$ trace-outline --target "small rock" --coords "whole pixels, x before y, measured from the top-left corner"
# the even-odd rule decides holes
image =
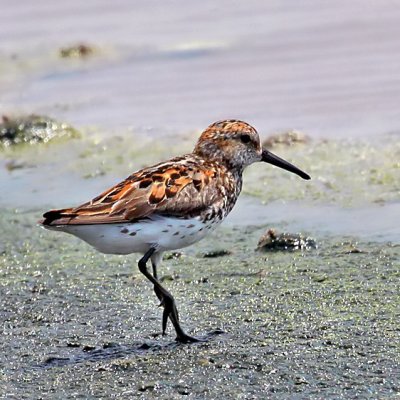
[[[274,134],[269,136],[262,144],[264,148],[272,148],[278,145],[292,146],[296,144],[303,143],[308,143],[311,141],[310,137],[303,133],[299,131],[295,130],[291,130],[286,132]]]
[[[306,384],[310,383],[303,377],[299,376],[296,376],[294,381],[295,385],[299,385]]]
[[[100,366],[98,367],[97,367],[95,371],[98,372],[102,372],[109,371],[109,368],[108,368],[104,366]]]
[[[32,286],[30,290],[31,290],[32,293],[35,293],[42,294],[46,292],[46,288],[42,285],[40,284],[36,284]]]
[[[177,259],[181,258],[183,255],[183,253],[181,252],[173,252],[171,253],[167,253],[163,258],[164,260]]]
[[[140,350],[147,350],[151,348],[151,346],[149,345],[150,344],[145,343],[141,344],[138,348]]]
[[[210,332],[211,337],[212,336],[216,335],[220,335],[225,334],[225,333],[226,332],[221,329],[218,328]],[[212,359],[210,359],[211,362],[216,362]]]
[[[327,280],[328,279],[327,276],[323,275],[317,275],[312,278],[314,282],[321,283]]]
[[[92,55],[96,52],[93,46],[86,45],[81,43],[82,44],[77,44],[72,46],[61,48],[59,51],[59,56],[62,58],[87,58],[87,57]]]
[[[357,254],[362,253],[364,252],[360,249],[355,247],[350,248],[348,251],[344,252],[347,254]]]
[[[177,390],[180,395],[190,395],[190,393],[189,389],[185,388],[181,388]]]
[[[114,347],[118,347],[118,344],[114,342],[108,342],[104,343],[102,347],[103,347],[103,349],[113,348]]]
[[[213,258],[220,257],[232,254],[229,250],[221,249],[216,249],[218,250],[214,250],[204,253],[203,256],[205,258]]]
[[[44,360],[44,364],[49,365],[65,365],[71,360],[68,358],[51,356],[49,357],[48,357]]]
[[[67,342],[67,347],[76,348],[80,347],[82,345],[78,342]]]
[[[138,389],[140,392],[153,391],[155,388],[155,384],[152,382],[148,383],[144,383],[139,386]]]
[[[14,117],[3,115],[0,124],[0,145],[6,147],[24,143],[27,144],[45,143],[55,138],[66,137],[79,137],[78,131],[73,128],[68,124],[59,122],[46,116],[32,114],[24,116]],[[19,164],[11,163],[8,168],[11,169],[20,168]]]
[[[301,234],[293,234],[285,233],[279,234],[273,229],[268,229],[260,238],[257,246],[257,250],[274,251],[301,250],[308,250],[317,248],[317,244],[315,240],[310,237],[306,237]]]
[[[83,351],[88,352],[94,350],[96,347],[92,345],[84,345],[82,349]]]

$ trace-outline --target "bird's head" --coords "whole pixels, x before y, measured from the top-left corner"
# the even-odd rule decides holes
[[[223,120],[212,124],[202,133],[194,149],[194,153],[206,159],[222,162],[228,166],[242,170],[247,166],[255,162],[263,161],[297,174],[304,179],[310,179],[310,176],[293,165],[270,152],[262,147],[259,136],[255,128],[245,122],[237,120]]]

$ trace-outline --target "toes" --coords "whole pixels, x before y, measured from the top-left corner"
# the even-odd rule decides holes
[[[184,333],[182,333],[178,335],[175,340],[180,343],[190,343],[203,342],[206,340],[202,339],[199,339],[188,335]]]

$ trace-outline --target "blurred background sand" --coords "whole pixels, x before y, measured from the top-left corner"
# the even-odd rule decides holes
[[[127,0],[108,1],[102,0],[57,2],[25,1],[3,2],[0,15],[0,55],[3,65],[0,71],[0,112],[33,111],[52,115],[76,125],[96,125],[106,129],[133,127],[138,131],[153,128],[153,135],[202,129],[216,119],[239,118],[251,122],[264,134],[278,130],[295,128],[306,131],[309,135],[334,138],[339,137],[375,135],[399,130],[400,80],[400,2],[391,0],[370,1],[253,1],[239,2],[206,0],[200,3],[173,1],[134,2]],[[100,47],[100,55],[89,61],[72,63],[57,59],[57,52],[60,47],[81,42]]]

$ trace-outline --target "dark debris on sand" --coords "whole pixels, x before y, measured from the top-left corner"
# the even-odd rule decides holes
[[[263,143],[263,147],[268,148],[272,148],[278,145],[291,146],[298,144],[306,144],[310,142],[311,138],[307,135],[302,132],[295,130],[291,130],[289,131],[270,135],[267,139],[265,139]]]
[[[55,138],[68,137],[78,137],[79,135],[78,131],[69,125],[65,123],[57,121],[49,117],[40,115],[31,114],[15,117],[13,116],[3,115],[0,124],[0,145],[7,147],[24,143],[28,144],[45,143]]]
[[[61,48],[59,51],[59,56],[62,58],[86,58],[93,55],[96,51],[94,47],[83,43],[79,43],[77,44],[66,47]]]
[[[316,249],[317,245],[316,241],[312,237],[307,237],[301,234],[297,234],[283,233],[278,234],[275,229],[268,229],[260,238],[257,246],[257,250],[272,251],[282,251],[307,250]]]

